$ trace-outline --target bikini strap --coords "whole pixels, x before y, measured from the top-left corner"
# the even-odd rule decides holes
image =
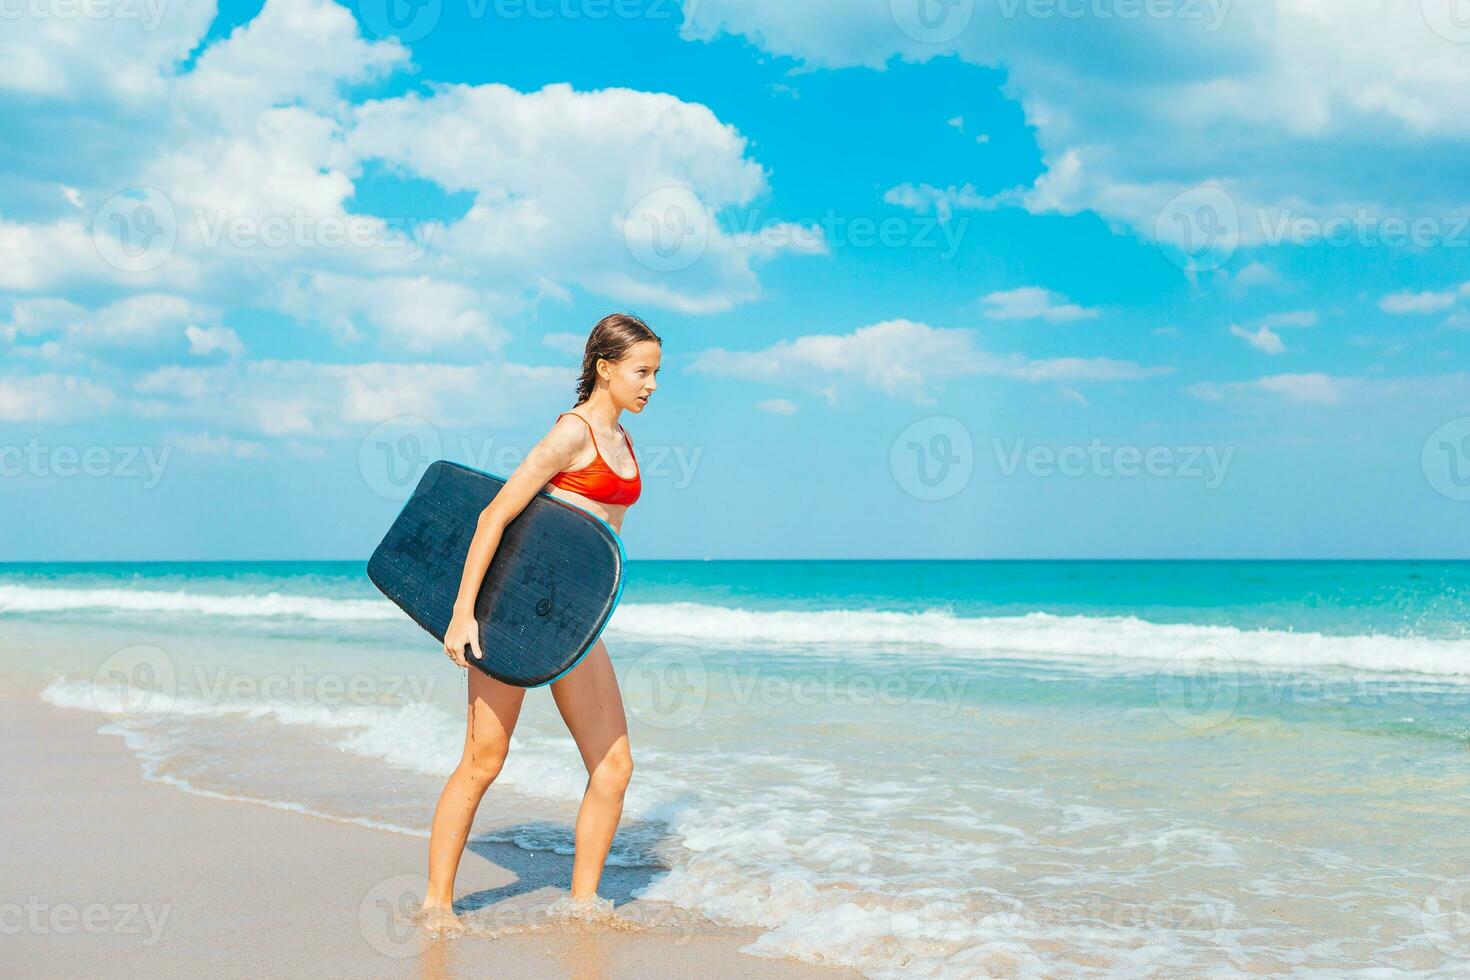
[[[591,433],[592,428],[589,422],[583,417],[573,412],[567,411],[558,415],[557,420],[566,415],[572,415],[582,421],[586,424]],[[595,433],[593,433],[594,447],[595,445]]]
[[[571,414],[583,421],[589,431],[589,435],[593,443],[595,455],[594,463],[603,460],[595,438],[595,432],[591,426],[589,421],[583,417],[573,412],[568,411],[560,414],[557,418],[558,422],[563,415]]]

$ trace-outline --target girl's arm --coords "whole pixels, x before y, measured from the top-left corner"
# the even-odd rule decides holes
[[[476,659],[481,659],[478,625],[474,617],[474,605],[485,575],[496,552],[505,528],[555,475],[568,468],[586,446],[589,438],[587,426],[574,418],[564,415],[531,450],[510,476],[503,487],[481,513],[467,554],[450,625],[445,634],[444,649],[459,666],[468,667],[464,652],[467,645]]]

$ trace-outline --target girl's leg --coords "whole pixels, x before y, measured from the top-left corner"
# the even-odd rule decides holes
[[[622,811],[625,791],[632,773],[632,761],[623,706],[612,663],[600,639],[573,671],[550,686],[555,702],[577,745],[590,776],[575,826],[575,853],[571,889],[573,899],[595,896],[597,887]]]
[[[468,705],[466,734],[462,758],[441,794],[434,816],[429,849],[429,884],[423,907],[452,914],[454,880],[478,805],[503,765],[524,697],[524,689],[501,683],[472,666],[468,670]]]

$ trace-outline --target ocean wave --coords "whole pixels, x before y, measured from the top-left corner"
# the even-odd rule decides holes
[[[212,594],[182,591],[140,590],[116,588],[54,588],[23,585],[0,585],[0,613],[39,613],[81,611],[140,613],[153,612],[211,617],[255,618],[273,617],[336,621],[393,620],[404,615],[386,600],[318,597],[270,592],[259,594]]]
[[[1042,612],[1011,616],[960,616],[941,608],[913,612],[854,609],[810,610],[757,610],[692,602],[649,603],[626,602],[615,611],[606,635],[638,641],[743,647],[840,648],[855,656],[868,652],[934,652],[978,658],[1053,661],[1116,666],[1132,661],[1261,665],[1288,668],[1336,668],[1470,678],[1470,641],[1379,634],[1343,635],[1183,623],[1155,623],[1132,616],[1059,615]],[[321,597],[277,593],[225,594],[110,588],[49,588],[24,585],[0,585],[0,613],[18,614],[81,611],[133,614],[162,613],[170,616],[354,622],[409,622],[402,612],[386,599]]]
[[[938,608],[914,613],[861,610],[800,611],[759,611],[682,602],[659,604],[629,604],[618,609],[608,631],[637,639],[695,643],[792,646],[839,646],[858,653],[865,647],[896,649],[923,648],[995,659],[1052,660],[1116,663],[1129,660],[1170,661],[1185,665],[1232,662],[1283,667],[1342,667],[1372,671],[1403,672],[1470,678],[1470,641],[1382,635],[1337,635],[1211,625],[1154,623],[1131,616],[1062,616],[1040,612],[1017,616],[963,617]]]

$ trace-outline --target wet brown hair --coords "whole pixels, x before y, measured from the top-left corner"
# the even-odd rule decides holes
[[[600,359],[616,362],[622,360],[634,344],[645,341],[652,341],[661,344],[661,339],[637,316],[625,313],[614,313],[603,318],[592,329],[585,346],[581,372],[576,391],[578,404],[585,402],[594,391],[597,378],[596,365]]]

